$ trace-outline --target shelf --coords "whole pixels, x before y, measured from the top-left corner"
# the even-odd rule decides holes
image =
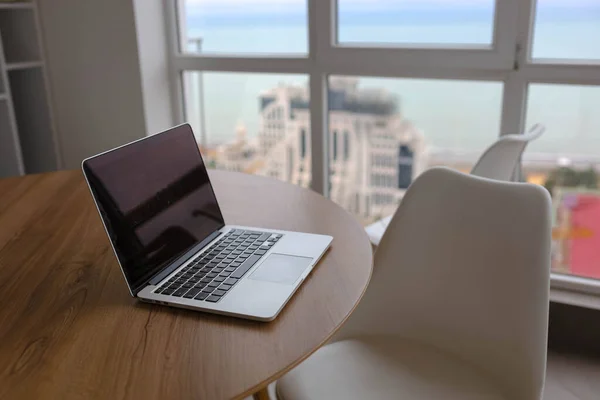
[[[40,44],[38,42],[36,19],[35,13],[28,9],[20,8],[0,8],[0,32],[2,36],[2,43],[4,48],[5,62],[8,64],[35,61],[39,61],[41,58]]]
[[[36,173],[55,170],[57,166],[49,106],[46,101],[47,97],[43,71],[40,67],[8,71],[8,76],[16,121],[23,162],[25,167],[25,173]]]
[[[0,99],[0,177],[6,177],[23,174],[24,170],[21,157],[21,151],[17,134],[14,123],[13,116],[6,98]]]
[[[34,7],[34,3],[32,2],[7,2],[9,3],[0,2],[0,10],[3,9],[33,9]]]
[[[43,66],[43,63],[40,61],[26,61],[24,62],[15,62],[7,63],[6,68],[7,71],[19,70],[23,69],[38,68]]]

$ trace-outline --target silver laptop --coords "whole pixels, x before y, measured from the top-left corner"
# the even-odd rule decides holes
[[[230,225],[225,223],[191,128],[187,123],[84,160],[82,169],[132,296],[148,302],[266,321],[274,319],[331,244],[331,236]]]

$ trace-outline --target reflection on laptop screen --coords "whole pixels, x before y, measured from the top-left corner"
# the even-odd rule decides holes
[[[130,288],[134,291],[170,262],[181,256],[216,230],[224,226],[224,221],[196,143],[189,125],[183,125],[160,134],[155,135],[86,161],[83,167],[99,208]]]

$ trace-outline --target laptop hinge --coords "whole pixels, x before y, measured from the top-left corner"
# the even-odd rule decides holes
[[[186,262],[197,253],[205,247],[222,233],[220,230],[222,227],[212,233],[203,240],[202,241],[176,260],[169,264],[163,269],[152,277],[149,282],[143,285],[137,290],[135,294],[148,284],[155,285],[162,281],[166,277],[179,267]]]

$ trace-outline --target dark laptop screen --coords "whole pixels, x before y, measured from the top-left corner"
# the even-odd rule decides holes
[[[156,273],[169,263],[182,255],[215,231],[224,226],[224,221],[191,129],[188,125],[182,125],[165,132],[141,140],[85,161],[83,167],[130,288],[134,293]]]

